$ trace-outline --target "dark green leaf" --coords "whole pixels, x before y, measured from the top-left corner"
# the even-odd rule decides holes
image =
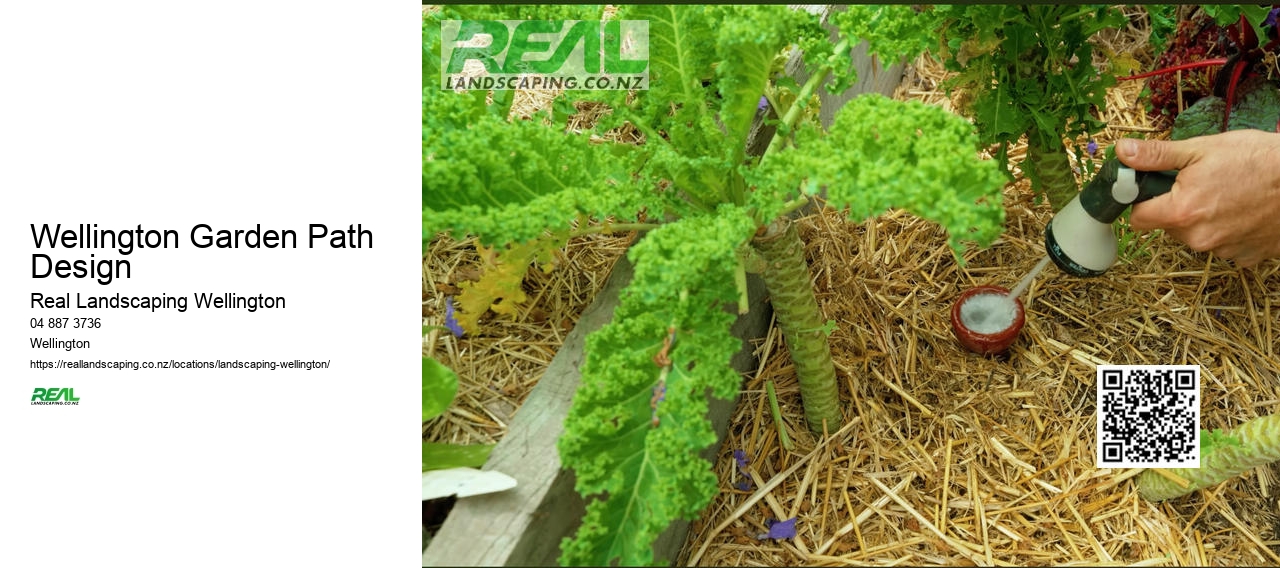
[[[1237,99],[1231,110],[1230,121],[1226,130],[1253,129],[1268,131],[1275,131],[1280,118],[1280,90],[1263,78],[1254,78],[1241,83],[1237,91]],[[1212,135],[1223,131],[1222,126],[1226,105],[1223,99],[1213,96],[1207,96],[1200,99],[1177,116],[1170,137],[1175,140],[1181,140],[1197,136]]]
[[[1163,53],[1165,47],[1173,37],[1177,27],[1176,6],[1172,5],[1147,5],[1143,6],[1149,18],[1151,31],[1148,41],[1155,56]]]

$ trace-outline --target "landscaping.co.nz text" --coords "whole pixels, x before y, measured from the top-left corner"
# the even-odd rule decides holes
[[[463,76],[446,76],[444,90],[462,89],[473,90],[559,89],[564,90],[647,90],[647,76],[642,75],[628,76],[588,76],[584,78],[575,77],[533,76],[492,76],[464,77]]]

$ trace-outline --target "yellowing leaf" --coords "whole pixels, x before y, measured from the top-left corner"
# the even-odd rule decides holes
[[[1118,77],[1122,77],[1132,74],[1137,70],[1141,69],[1141,63],[1129,54],[1117,54],[1109,59],[1111,66],[1111,70],[1112,74]]]
[[[527,295],[522,288],[523,280],[535,259],[542,263],[546,272],[553,266],[554,251],[566,245],[568,231],[546,236],[513,246],[501,252],[495,247],[482,247],[479,251],[482,263],[483,274],[477,282],[462,282],[458,285],[462,290],[457,299],[458,309],[457,320],[465,332],[473,334],[478,332],[478,319],[487,309],[503,315],[516,315],[520,305],[527,301]]]
[[[1000,39],[994,37],[984,41],[980,38],[971,38],[962,42],[959,51],[956,56],[956,60],[962,65],[967,64],[970,59],[991,53],[1000,45]]]

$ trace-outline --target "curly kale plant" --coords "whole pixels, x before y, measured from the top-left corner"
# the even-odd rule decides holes
[[[847,37],[834,46],[812,15],[778,6],[624,6],[616,18],[649,21],[650,90],[633,92],[563,94],[608,105],[610,110],[594,128],[597,135],[624,124],[644,134],[643,144],[612,144],[591,133],[568,132],[550,117],[510,121],[500,103],[486,104],[483,94],[444,91],[423,80],[423,239],[431,239],[440,231],[475,234],[485,248],[490,276],[465,291],[476,295],[460,299],[463,326],[475,329],[477,315],[489,307],[500,313],[518,299],[519,277],[531,263],[576,234],[618,230],[646,230],[646,235],[627,252],[636,269],[610,323],[588,337],[581,381],[558,446],[563,464],[577,472],[577,490],[590,500],[578,536],[563,542],[561,562],[567,565],[651,564],[654,540],[674,519],[695,517],[717,493],[711,465],[696,455],[715,441],[706,395],[730,399],[741,383],[729,360],[744,345],[729,331],[735,316],[725,305],[745,306],[745,271],[761,272],[795,365],[809,427],[834,431],[843,421],[831,355],[798,235],[787,216],[823,189],[830,203],[858,221],[895,206],[907,209],[946,226],[956,251],[962,239],[990,243],[1002,227],[1000,165],[978,159],[978,141],[969,123],[934,106],[895,102],[877,95],[860,96],[841,109],[830,132],[822,132],[809,111],[816,87],[831,78],[830,89],[844,89],[854,80]],[[778,133],[762,156],[748,155],[747,142],[764,97],[766,101],[795,101],[776,111]],[[778,78],[780,54],[793,47],[802,48],[813,77],[802,86]],[[424,22],[424,57],[439,56],[438,38]]]
[[[1104,126],[1095,114],[1105,108],[1106,89],[1115,83],[1114,75],[1092,66],[1093,49],[1087,40],[1101,30],[1121,27],[1128,22],[1118,10],[1104,5],[1007,5],[965,4],[932,6],[921,10],[908,6],[855,6],[845,16],[860,35],[870,37],[872,50],[889,57],[915,56],[927,48],[934,49],[949,70],[958,73],[947,85],[962,92],[960,110],[973,117],[983,144],[999,144],[998,161],[1005,162],[1009,145],[1026,136],[1029,150],[1021,166],[1038,192],[1047,197],[1055,211],[1066,205],[1078,191],[1064,138],[1071,140],[1097,132]],[[902,42],[902,35],[917,38],[939,37],[941,43]],[[1076,156],[1086,155],[1077,147]]]

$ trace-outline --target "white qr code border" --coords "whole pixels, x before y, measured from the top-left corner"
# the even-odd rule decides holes
[[[1200,428],[1201,422],[1200,365],[1097,365],[1095,399],[1096,415],[1095,456],[1097,468],[1200,468]],[[1103,423],[1109,417],[1105,404],[1109,397],[1126,386],[1125,380],[1134,376],[1134,371],[1159,372],[1172,371],[1176,382],[1173,388],[1190,396],[1192,404],[1190,410],[1195,424],[1189,459],[1170,461],[1163,459],[1140,461],[1133,459],[1135,452],[1128,451],[1132,446],[1109,435]]]

